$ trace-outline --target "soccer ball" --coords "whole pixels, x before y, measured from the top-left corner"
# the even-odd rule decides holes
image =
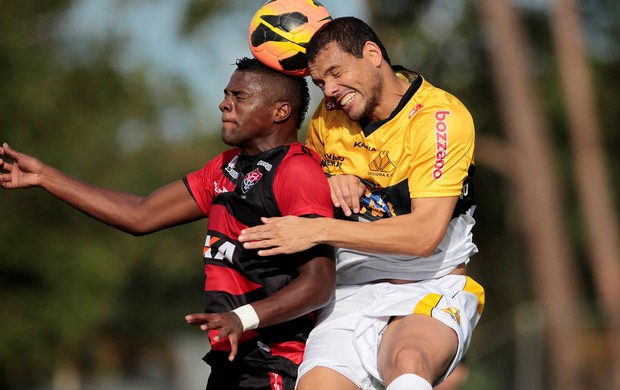
[[[251,51],[255,58],[273,69],[295,76],[305,76],[309,74],[306,56],[306,47],[313,34],[324,24],[332,19],[327,9],[319,1],[307,0],[271,0],[264,4],[253,17],[249,27],[249,42]]]

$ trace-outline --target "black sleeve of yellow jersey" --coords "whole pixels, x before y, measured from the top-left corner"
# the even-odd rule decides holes
[[[474,175],[475,171],[475,165],[472,164],[468,170],[468,175],[463,184],[463,188],[456,205],[453,213],[452,218],[455,218],[462,214],[465,214],[472,206],[476,205],[473,180]]]

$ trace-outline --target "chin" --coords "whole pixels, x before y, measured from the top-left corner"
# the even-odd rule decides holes
[[[364,111],[360,110],[355,110],[351,109],[353,110],[346,110],[344,111],[346,114],[351,120],[358,121],[366,117],[366,113]]]
[[[368,111],[366,105],[363,104],[364,102],[360,100],[356,101],[352,101],[350,106],[341,108],[351,120],[358,121],[368,116]]]
[[[230,136],[224,131],[222,131],[221,136],[221,138],[222,142],[229,146],[234,146],[234,138]]]

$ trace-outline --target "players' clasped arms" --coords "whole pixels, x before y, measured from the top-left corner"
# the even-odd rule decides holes
[[[212,369],[206,389],[293,389],[307,337],[315,322],[312,311],[326,304],[332,296],[335,276],[332,250],[323,244],[293,255],[261,257],[253,250],[244,249],[237,237],[243,228],[259,224],[261,216],[294,215],[308,217],[333,217],[328,184],[316,154],[297,142],[297,133],[308,107],[309,95],[306,80],[269,69],[254,59],[238,60],[219,107],[222,113],[222,140],[233,148],[221,154],[200,169],[144,197],[97,187],[80,181],[4,144],[0,148],[0,185],[7,189],[40,187],[99,221],[129,233],[140,235],[208,217],[208,231],[203,253],[207,279],[205,285],[206,312],[188,315],[185,320],[208,332],[212,348],[205,358]]]
[[[323,26],[311,39],[307,52],[311,79],[323,92],[324,98],[313,117],[308,131],[307,144],[321,155],[325,173],[329,176],[332,202],[343,214],[341,219],[304,219],[295,217],[263,218],[265,224],[243,230],[239,238],[247,249],[259,249],[259,254],[267,256],[298,252],[322,243],[337,247],[335,300],[321,312],[317,326],[311,333],[299,372],[298,389],[344,390],[351,389],[430,389],[449,375],[465,354],[484,306],[484,289],[465,273],[469,258],[478,251],[472,240],[474,203],[472,181],[474,170],[474,125],[468,110],[452,95],[432,85],[418,73],[391,64],[385,48],[371,28],[355,17],[337,18]]]

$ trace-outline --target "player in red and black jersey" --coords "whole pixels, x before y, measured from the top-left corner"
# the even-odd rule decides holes
[[[311,217],[331,215],[331,204],[320,198],[312,187],[315,181],[322,182],[318,156],[298,143],[278,147],[255,156],[246,156],[241,149],[231,149],[210,162],[201,170],[188,175],[184,180],[191,194],[210,221],[203,253],[206,277],[205,288],[206,312],[211,313],[227,312],[250,303],[256,308],[266,298],[278,292],[284,293],[283,287],[295,281],[305,263],[320,255],[318,248],[291,256],[259,257],[255,250],[245,250],[237,238],[242,228],[259,224],[261,216],[299,215]],[[306,339],[315,322],[314,316],[309,314],[282,323],[278,320],[268,319],[276,325],[247,330],[241,339],[240,354],[232,363],[228,361],[232,344],[226,339],[217,341],[213,338],[221,331],[219,327],[211,330],[211,352],[205,357],[216,373],[228,371],[227,375],[219,376],[222,381],[216,388],[233,388],[229,380],[244,371],[243,365],[247,364],[257,369],[255,364],[276,366],[281,371],[294,375],[302,358]],[[219,314],[196,314],[188,317],[190,323],[219,320]],[[274,382],[283,378],[275,370],[270,373]],[[308,291],[299,291],[300,295],[294,299],[307,299]],[[266,306],[264,310],[276,309]]]
[[[223,153],[198,170],[145,196],[110,190],[84,183],[4,144],[0,148],[0,186],[6,189],[40,187],[99,221],[135,235],[141,235],[208,217],[208,230],[203,252],[205,268],[205,312],[186,316],[186,321],[208,331],[212,349],[205,358],[212,368],[207,389],[293,389],[308,334],[314,324],[313,311],[326,304],[332,296],[335,280],[332,249],[320,245],[297,254],[261,257],[253,250],[244,249],[237,239],[241,230],[259,224],[261,217],[292,215],[310,217],[333,217],[333,211],[328,183],[320,167],[320,158],[297,141],[297,132],[308,106],[309,98],[306,80],[272,71],[253,59],[240,59],[224,92],[225,96],[219,107],[222,112],[222,140],[234,148]]]

